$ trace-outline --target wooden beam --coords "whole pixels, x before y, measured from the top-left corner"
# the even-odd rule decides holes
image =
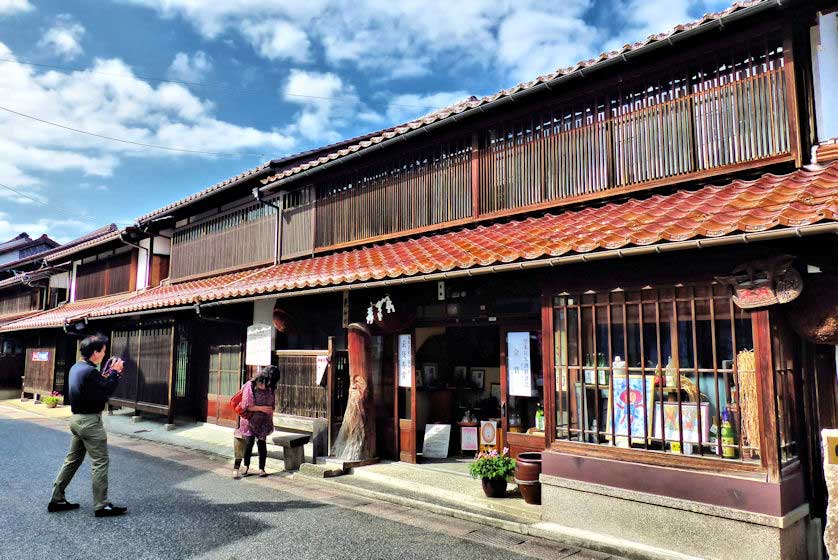
[[[768,482],[779,482],[781,477],[780,465],[776,394],[770,312],[766,309],[761,309],[751,313],[755,358],[755,371],[758,389],[758,401],[760,424],[760,454],[763,466],[766,470]]]
[[[789,121],[789,144],[790,152],[794,158],[796,167],[802,167],[801,137],[800,133],[797,82],[795,72],[794,39],[794,29],[792,23],[788,22],[784,26],[783,49],[784,70],[783,75],[785,82],[787,112]]]

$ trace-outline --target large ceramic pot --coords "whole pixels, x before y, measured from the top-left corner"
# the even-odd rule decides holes
[[[505,478],[482,478],[481,480],[483,489],[486,496],[490,498],[500,498],[505,497],[507,482]]]
[[[515,480],[526,503],[536,505],[541,504],[541,486],[539,478],[542,468],[542,453],[538,452],[525,452],[519,454],[516,460],[516,467]]]

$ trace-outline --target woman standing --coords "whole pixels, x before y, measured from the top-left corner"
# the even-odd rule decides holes
[[[267,454],[266,438],[274,431],[273,416],[275,405],[275,390],[278,377],[278,369],[274,366],[268,366],[258,375],[243,386],[241,408],[250,413],[240,418],[240,424],[235,436],[244,439],[244,446],[243,453],[236,452],[233,475],[235,479],[248,474],[254,442],[257,446],[259,462],[259,477],[267,476],[265,469]],[[244,470],[240,471],[242,460],[244,464]]]

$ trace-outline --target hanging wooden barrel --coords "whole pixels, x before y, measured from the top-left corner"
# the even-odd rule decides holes
[[[541,485],[539,478],[542,468],[542,452],[524,452],[519,454],[516,460],[516,465],[515,480],[526,503],[536,505],[541,505]]]
[[[799,298],[784,307],[791,326],[799,334],[806,339],[816,344],[833,345],[838,344],[838,276],[824,273],[806,276],[805,288]]]

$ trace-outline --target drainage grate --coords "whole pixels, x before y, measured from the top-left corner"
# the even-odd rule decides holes
[[[524,543],[526,539],[521,535],[514,533],[497,529],[482,528],[468,533],[463,537],[477,542],[504,548],[513,547]]]

